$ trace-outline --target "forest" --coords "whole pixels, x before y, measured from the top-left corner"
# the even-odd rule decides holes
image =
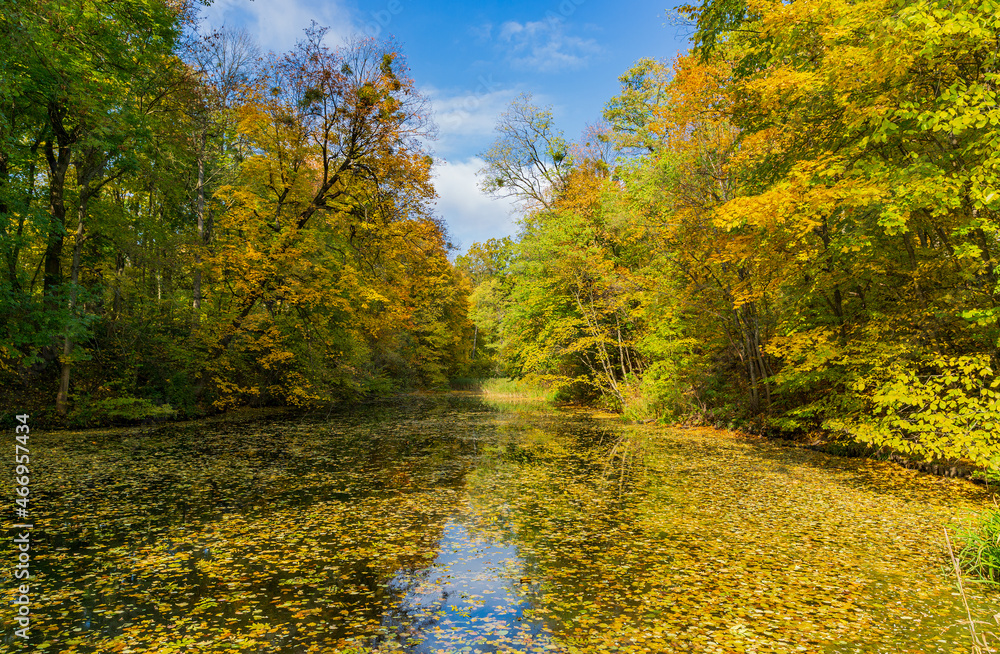
[[[0,651],[411,654],[466,652],[996,652],[999,641],[1000,517],[995,495],[1000,472],[1000,0],[711,0],[677,9],[670,19],[690,29],[692,49],[672,59],[643,58],[621,73],[619,90],[577,140],[559,129],[559,110],[522,92],[500,114],[477,176],[480,193],[515,201],[518,233],[457,247],[437,204],[434,99],[396,40],[350,37],[313,22],[287,53],[265,52],[247,30],[206,30],[196,0],[20,0],[0,3],[0,409],[16,464],[0,483],[18,537],[0,542],[7,569]]]
[[[520,235],[476,245],[458,260],[474,284],[470,311],[488,355],[508,376],[534,376],[569,396],[595,401],[632,419],[735,425],[754,432],[800,437],[823,432],[881,453],[928,461],[967,461],[996,474],[1000,428],[1000,284],[1000,108],[997,94],[1000,15],[994,2],[866,1],[734,2],[719,0],[679,10],[695,30],[695,49],[673,61],[641,60],[621,76],[621,92],[607,103],[602,119],[577,142],[566,141],[549,110],[523,95],[503,115],[480,177],[483,191],[518,199],[525,210]]]
[[[780,434],[829,433],[887,452],[933,461],[965,461],[994,472],[998,467],[1000,300],[1000,132],[996,90],[998,13],[991,2],[944,6],[938,2],[711,2],[678,10],[694,31],[693,50],[673,61],[642,59],[620,77],[621,91],[579,141],[566,140],[549,110],[522,94],[500,118],[479,179],[483,192],[519,200],[519,234],[474,245],[456,259],[431,185],[433,117],[395,43],[357,38],[335,49],[324,44],[325,28],[314,25],[292,51],[264,55],[245,31],[198,32],[195,6],[173,0],[131,0],[101,4],[34,0],[5,7],[0,155],[0,322],[0,364],[6,411],[29,409],[63,425],[207,415],[240,406],[329,406],[414,388],[444,388],[456,380],[503,376],[543,385],[567,400],[601,405],[634,420],[688,421]]]
[[[392,44],[361,38],[334,50],[324,45],[325,28],[314,25],[290,53],[264,55],[246,32],[198,33],[195,6],[169,0],[60,3],[42,0],[5,5],[0,16],[3,34],[0,140],[0,219],[3,272],[0,284],[0,376],[7,412],[28,410],[62,424],[88,425],[127,420],[205,415],[240,406],[308,406],[350,401],[396,389],[404,382],[439,387],[460,370],[474,328],[467,318],[465,285],[448,260],[448,242],[442,222],[434,216],[429,156],[423,143],[434,133],[427,106],[409,77],[404,57]]]

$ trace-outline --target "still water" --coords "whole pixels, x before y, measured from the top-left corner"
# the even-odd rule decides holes
[[[214,421],[89,432],[38,433],[32,436],[33,533],[31,638],[26,644],[13,637],[13,612],[4,611],[2,652],[409,652],[968,652],[964,609],[946,570],[942,528],[957,529],[990,500],[984,490],[967,482],[931,477],[879,462],[845,459],[708,430],[627,427],[580,411],[489,406],[470,394],[411,397],[336,415]],[[985,620],[998,611],[997,594],[975,586],[969,591],[974,618]],[[14,596],[13,568],[4,564],[2,589],[8,608]],[[15,560],[11,535],[0,547],[4,562]],[[12,497],[11,475],[3,475],[4,497]]]

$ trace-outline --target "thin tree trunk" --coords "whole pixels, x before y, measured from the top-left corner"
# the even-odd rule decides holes
[[[86,211],[89,198],[89,189],[83,187],[80,193],[80,204],[78,210],[78,223],[74,238],[71,277],[71,286],[69,296],[69,313],[71,321],[75,314],[79,276],[81,247],[83,242]],[[68,325],[63,344],[63,354],[61,358],[61,367],[60,384],[56,400],[56,409],[59,416],[66,416],[68,411],[68,400],[72,363],[72,356],[75,343]]]
[[[603,370],[603,378],[606,385],[622,407],[626,404],[624,396],[619,387],[615,378],[614,368],[604,342],[604,336],[599,330],[597,316],[592,317],[583,302],[578,287],[574,292],[574,296],[581,315],[585,320],[589,331],[596,345],[596,354]],[[601,376],[588,360],[587,365],[600,380]],[[593,303],[592,295],[589,302]]]
[[[0,152],[0,215],[7,216],[10,214],[9,208],[4,199],[7,194],[6,189],[9,183],[8,163],[9,159],[7,154]],[[12,288],[19,290],[17,284],[17,244],[20,239],[12,239],[16,245],[14,249],[11,253],[4,253],[7,260],[8,274],[8,278]],[[22,211],[22,216],[18,230],[19,237],[24,220]],[[0,229],[6,230],[6,226],[0,225]]]
[[[117,319],[121,312],[122,295],[121,288],[121,280],[125,267],[125,257],[121,251],[116,253],[115,270],[115,279],[113,305],[113,311]]]
[[[77,140],[78,128],[68,133],[63,124],[65,109],[57,104],[51,104],[48,108],[49,124],[53,132],[47,140],[44,151],[49,170],[49,210],[50,214],[46,247],[43,260],[44,264],[43,285],[46,304],[49,309],[56,309],[57,301],[54,295],[55,291],[62,283],[61,259],[64,242],[66,210],[65,205],[65,183],[72,156],[71,147]],[[63,386],[63,377],[68,388],[68,371],[62,370],[61,375],[60,388],[56,400],[57,413],[63,417],[67,414],[67,393]],[[67,363],[66,353],[67,347],[73,348],[64,341],[63,348],[63,366]]]
[[[197,197],[197,228],[198,240],[194,260],[195,264],[193,286],[193,308],[195,312],[195,320],[197,320],[197,313],[200,312],[202,300],[202,290],[201,249],[205,244],[206,240],[205,225],[205,198],[204,175],[204,156],[207,138],[207,127],[202,127],[201,140],[198,158],[198,177],[196,193]]]

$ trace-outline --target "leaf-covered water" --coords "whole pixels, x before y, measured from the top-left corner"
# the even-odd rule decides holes
[[[0,651],[96,652],[967,652],[962,605],[946,569],[941,527],[956,527],[987,502],[985,491],[967,482],[931,477],[878,462],[840,458],[742,438],[712,430],[619,427],[615,422],[569,411],[505,412],[468,396],[425,397],[333,417],[206,422],[98,432],[39,433],[32,436],[33,555],[31,640],[15,639],[12,612],[6,610]],[[970,599],[979,619],[992,614],[996,596],[974,587]],[[4,566],[3,593],[9,607],[15,589],[12,564]],[[15,560],[13,536],[0,546],[5,562]],[[12,498],[12,478],[4,475],[4,497]]]

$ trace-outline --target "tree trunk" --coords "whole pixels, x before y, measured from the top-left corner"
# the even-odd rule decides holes
[[[71,158],[70,140],[64,129],[56,129],[58,148],[50,139],[45,148],[45,153],[49,169],[49,209],[50,217],[46,247],[44,255],[44,290],[47,297],[62,283],[61,259],[64,240],[66,211],[65,206],[65,181]],[[50,109],[50,114],[56,111]]]
[[[77,210],[77,226],[74,236],[71,277],[71,284],[68,301],[70,320],[75,319],[80,273],[80,256],[84,240],[85,224],[90,199],[95,195],[100,187],[92,186],[93,179],[103,170],[103,159],[98,159],[96,151],[90,150],[87,154],[85,162],[76,161],[79,192],[79,202]],[[66,416],[68,411],[68,398],[72,366],[72,356],[75,345],[72,330],[68,325],[63,343],[63,354],[61,358],[61,367],[60,384],[56,400],[56,409],[59,416]]]
[[[6,153],[0,151],[0,215],[7,217],[10,213],[9,208],[5,200],[9,179],[8,164],[9,158]],[[17,280],[17,274],[16,249],[10,253],[4,252],[7,264],[8,272],[8,278],[12,288],[18,291]],[[19,241],[17,238],[13,239],[16,248]],[[5,225],[0,225],[0,229],[6,230]],[[18,236],[20,235],[21,227],[20,225],[18,231]],[[23,226],[23,217],[20,224]]]
[[[63,124],[65,109],[55,102],[48,106],[49,126],[52,131],[45,145],[45,155],[49,170],[49,221],[46,245],[43,261],[44,265],[43,284],[46,306],[54,312],[58,307],[55,291],[62,283],[61,257],[64,243],[66,210],[65,205],[65,187],[66,177],[71,161],[71,147],[77,138],[77,130],[68,133]],[[56,403],[57,413],[64,416],[67,411],[66,395],[63,391],[61,379]],[[68,371],[62,371],[62,376],[68,375]],[[66,342],[63,347],[65,360]]]
[[[75,314],[77,294],[77,285],[79,281],[80,253],[84,231],[84,221],[87,203],[84,193],[85,189],[81,188],[81,198],[78,210],[78,223],[74,238],[71,278],[71,287],[69,297],[69,312],[71,321]],[[75,346],[71,330],[67,325],[63,346],[63,354],[61,358],[61,367],[60,384],[56,400],[56,409],[59,416],[66,416],[68,411],[68,396],[72,364],[72,353]]]
[[[201,308],[202,292],[201,248],[205,245],[206,240],[205,223],[205,199],[204,176],[204,162],[207,137],[207,125],[202,129],[200,146],[198,157],[198,177],[196,193],[197,197],[197,228],[198,240],[194,259],[193,306],[196,322]]]

